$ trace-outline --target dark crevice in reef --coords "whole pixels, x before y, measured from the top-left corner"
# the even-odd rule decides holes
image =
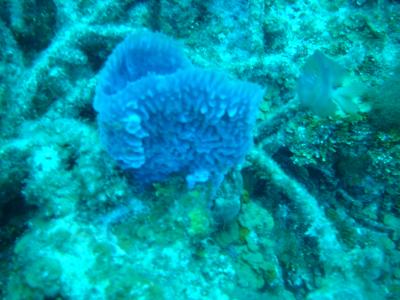
[[[25,185],[24,183],[28,175],[25,164],[26,159],[25,155],[20,155],[12,151],[4,153],[0,163],[1,167],[0,186],[0,256],[7,252],[9,248],[13,245],[16,240],[26,229],[26,223],[32,215],[36,211],[36,207],[26,203],[24,193]]]
[[[13,16],[10,21],[12,31],[17,42],[28,60],[31,61],[35,56],[38,53],[49,46],[56,32],[57,16],[56,7],[53,1],[41,0],[26,0],[28,1],[23,1],[19,4],[13,4],[12,14]]]
[[[322,197],[327,200],[334,197],[335,191],[338,187],[338,181],[335,174],[334,170],[330,170],[327,168],[323,168],[315,165],[311,165],[299,166],[294,163],[291,158],[294,154],[286,147],[281,147],[272,157],[290,177],[294,178],[298,181],[307,189],[309,193],[316,197]]]
[[[26,229],[26,222],[36,210],[36,206],[29,205],[25,202],[24,198],[21,192],[5,196],[3,193],[1,197],[7,197],[7,199],[0,199],[3,204],[0,208],[1,209],[0,226],[0,253],[8,250],[9,248]]]
[[[82,41],[82,46],[80,47],[87,57],[90,68],[95,75],[102,68],[105,61],[112,51],[112,49],[118,41],[112,41],[106,42],[100,35],[95,37],[91,37],[90,40],[86,40]]]
[[[5,3],[2,2],[2,9],[0,9],[0,20],[2,20],[6,26],[10,26],[10,2],[8,1]]]
[[[160,31],[161,25],[160,26],[161,10],[161,0],[150,0],[148,6],[149,4],[149,19],[148,17],[149,23],[149,27],[154,31]]]
[[[71,171],[72,170],[77,166],[77,162],[79,158],[79,152],[71,146],[70,145],[66,145],[65,148],[70,148],[70,151],[67,151],[69,154],[65,162],[65,168],[67,171]]]
[[[48,296],[43,299],[45,300],[64,300],[65,298],[60,295],[56,295],[54,296]]]
[[[205,4],[204,2],[200,2],[196,3],[197,5],[198,14],[197,15],[195,19],[195,21],[201,24],[209,22],[210,18],[210,15],[207,4],[208,5],[210,3],[206,3],[209,1],[205,1]]]
[[[79,119],[84,122],[87,123],[95,123],[96,119],[96,113],[91,103],[89,103],[82,107],[79,112]]]
[[[49,82],[41,82],[39,85],[35,95],[32,100],[32,109],[33,107],[32,117],[40,117],[46,113],[53,102],[58,98],[62,96],[61,92],[56,85],[49,84]]]

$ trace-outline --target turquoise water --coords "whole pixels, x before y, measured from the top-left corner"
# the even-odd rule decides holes
[[[1,2],[0,21],[0,299],[92,300],[113,299],[290,299],[324,300],[400,299],[400,2],[392,0],[339,0],[335,1],[251,0],[159,0],[117,1],[5,0]]]

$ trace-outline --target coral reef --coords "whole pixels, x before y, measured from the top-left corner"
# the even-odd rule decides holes
[[[218,0],[196,1],[178,0],[120,1],[76,0],[70,1],[4,0],[0,13],[0,223],[0,299],[238,299],[400,299],[400,179],[398,58],[400,53],[400,5],[399,1],[257,0]],[[254,144],[241,164],[236,160],[226,168],[210,165],[206,166],[225,175],[216,191],[214,183],[207,180],[188,189],[184,176],[195,173],[199,166],[189,164],[183,174],[162,170],[150,170],[132,177],[108,152],[116,143],[104,147],[100,133],[105,111],[96,105],[101,117],[99,123],[92,105],[97,93],[96,86],[104,84],[103,68],[112,51],[129,36],[142,30],[158,31],[166,35],[174,62],[172,72],[199,72],[212,78],[216,68],[243,81],[253,82],[266,90],[257,115],[252,107],[249,119],[257,118],[253,132]],[[357,113],[336,113],[337,105],[321,115],[318,105],[337,103],[337,95],[342,101],[357,97]],[[160,73],[160,65],[169,64],[170,53],[160,46],[155,52],[167,54],[153,61],[152,71]],[[351,80],[334,84],[330,72],[338,66]],[[159,133],[177,126],[177,122],[163,123],[153,114]],[[136,184],[151,171],[163,174],[142,187]],[[150,63],[143,58],[129,57],[128,61],[140,66]],[[304,77],[321,84],[319,90],[303,84]],[[142,80],[169,77],[148,73],[146,66]],[[190,90],[196,76],[188,74],[186,87]],[[118,88],[122,82],[113,77],[111,89]],[[357,92],[348,90],[349,82],[357,82]],[[177,51],[175,39],[186,46]],[[176,63],[191,69],[177,71]],[[245,151],[238,151],[237,157],[242,157]]]

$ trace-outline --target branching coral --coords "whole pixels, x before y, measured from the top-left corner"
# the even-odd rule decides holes
[[[114,41],[120,39],[132,31],[131,24],[127,22],[122,25],[107,23],[106,27],[102,23],[106,17],[109,23],[118,13],[127,6],[127,2],[104,1],[101,5],[91,7],[79,1],[67,3],[55,0],[54,4],[57,16],[57,23],[46,24],[52,27],[54,35],[49,46],[39,53],[34,52],[24,61],[23,57],[24,53],[14,38],[13,26],[11,30],[0,20],[0,26],[4,33],[9,33],[6,37],[10,55],[14,61],[13,67],[18,66],[17,73],[19,79],[11,90],[8,86],[6,93],[7,97],[6,106],[8,113],[4,114],[3,123],[21,123],[23,119],[39,116],[49,111],[57,114],[61,111],[77,115],[84,109],[85,105],[90,103],[92,95],[87,87],[94,87],[93,72],[97,71],[93,65],[95,59],[109,47],[104,41]],[[12,4],[11,9],[12,24],[16,24],[33,21],[27,18],[24,5]],[[7,133],[11,134],[13,130],[9,129],[2,134]],[[55,100],[64,98],[61,103]],[[87,10],[91,10],[91,14],[87,14]],[[104,49],[97,53],[97,49]],[[36,38],[49,38],[36,36]]]

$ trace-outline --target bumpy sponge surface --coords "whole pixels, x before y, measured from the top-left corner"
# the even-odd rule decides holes
[[[176,173],[186,176],[188,185],[192,186],[197,182],[221,179],[230,168],[241,161],[252,143],[252,129],[254,125],[258,105],[263,95],[263,89],[255,84],[230,79],[224,74],[193,67],[176,41],[162,34],[144,31],[128,37],[112,52],[100,74],[93,107],[98,113],[98,122],[102,139],[110,155],[118,162],[120,166],[133,174],[137,181],[145,184],[165,179],[169,174]]]

